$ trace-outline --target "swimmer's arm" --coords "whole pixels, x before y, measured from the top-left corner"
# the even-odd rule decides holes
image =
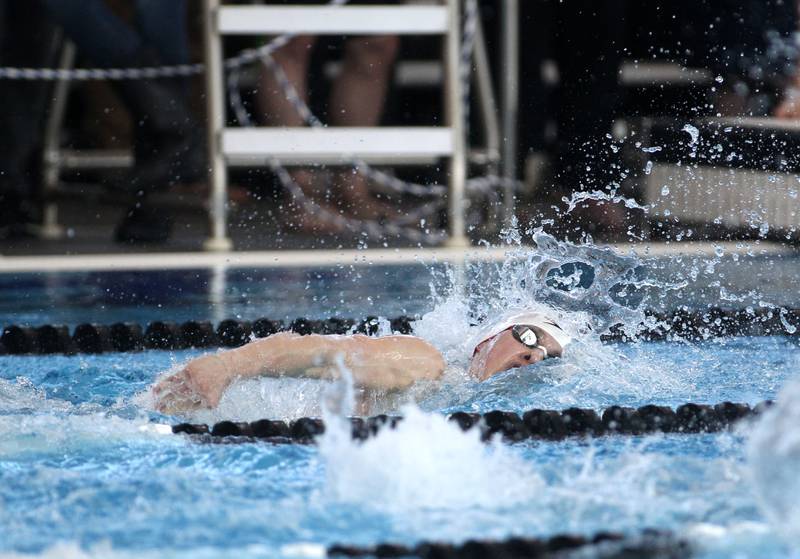
[[[367,388],[389,389],[405,388],[416,380],[438,378],[444,370],[444,362],[438,351],[425,341],[411,336],[390,336],[382,338],[372,338],[361,335],[350,336],[300,335],[288,333],[282,333],[252,342],[237,349],[210,357],[219,359],[228,379],[268,376],[283,376],[313,378],[332,380],[340,377],[342,366],[350,371],[356,384]]]
[[[178,393],[179,400],[189,400],[190,407],[215,407],[226,388],[236,379],[263,376],[286,376],[325,379],[340,378],[343,365],[351,373],[356,386],[385,390],[405,388],[417,380],[438,378],[444,370],[444,361],[438,351],[425,341],[411,336],[392,336],[381,338],[371,338],[364,336],[329,336],[317,335],[301,336],[289,333],[282,333],[255,341],[236,349],[200,357],[188,363],[179,373],[160,382],[154,389],[154,395],[160,400],[156,407],[162,411],[186,408],[184,404],[174,405],[172,394]]]

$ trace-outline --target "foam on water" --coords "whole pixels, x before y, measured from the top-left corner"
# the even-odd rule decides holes
[[[63,415],[40,414],[29,416],[0,416],[0,459],[8,459],[22,454],[33,453],[39,456],[50,454],[58,455],[63,452],[78,449],[84,450],[94,447],[103,447],[112,444],[168,438],[177,442],[177,438],[163,430],[158,429],[145,417],[136,422],[100,413],[83,415]]]
[[[48,455],[124,442],[160,439],[166,434],[143,413],[133,418],[125,418],[115,415],[113,410],[93,404],[75,404],[55,398],[48,398],[43,390],[34,386],[27,379],[19,378],[14,383],[0,379],[0,459],[10,459],[25,454]]]
[[[341,502],[357,503],[367,507],[375,507],[397,514],[407,514],[428,509],[456,511],[465,508],[488,508],[511,507],[530,500],[542,486],[542,481],[533,468],[508,447],[498,442],[484,444],[477,429],[465,432],[439,414],[424,413],[413,405],[402,408],[404,419],[395,429],[385,429],[375,437],[362,443],[351,441],[349,423],[330,421],[330,428],[319,440],[320,455],[326,466],[325,498]]]
[[[282,548],[259,544],[240,546],[234,544],[223,549],[216,547],[193,547],[189,549],[156,549],[152,550],[140,549],[135,550],[117,549],[109,542],[103,542],[87,547],[75,542],[60,542],[39,553],[0,552],[0,559],[217,559],[221,557],[232,557],[252,559],[275,559],[279,557],[312,559],[326,556],[321,546],[286,546]]]
[[[764,513],[784,539],[800,554],[800,379],[795,379],[787,384],[779,395],[775,405],[763,415],[753,428],[748,445],[748,461],[752,485]]]
[[[19,414],[44,411],[61,412],[74,411],[75,406],[69,402],[55,399],[48,399],[44,390],[35,386],[27,377],[17,377],[14,382],[0,379],[0,412],[4,414]]]

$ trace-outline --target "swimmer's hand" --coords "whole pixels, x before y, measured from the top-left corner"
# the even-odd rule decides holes
[[[193,360],[180,371],[163,379],[153,387],[152,392],[154,397],[156,410],[165,414],[174,414],[204,408],[213,408],[218,404],[225,390],[231,382],[224,369],[220,367],[219,358],[213,354]]]

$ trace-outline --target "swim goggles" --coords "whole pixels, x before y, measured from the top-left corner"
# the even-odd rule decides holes
[[[514,325],[511,329],[514,338],[525,346],[531,349],[538,349],[542,351],[543,355],[543,359],[547,359],[549,357],[547,349],[538,343],[538,337],[532,328],[532,326],[526,325]]]

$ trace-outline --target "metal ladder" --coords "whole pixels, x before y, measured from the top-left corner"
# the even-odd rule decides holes
[[[210,215],[211,234],[205,244],[207,250],[227,251],[233,247],[227,232],[227,167],[239,165],[264,165],[271,156],[286,165],[347,163],[355,158],[374,164],[433,164],[442,158],[449,158],[449,246],[465,246],[469,244],[465,231],[466,142],[464,136],[462,93],[460,74],[460,0],[444,0],[438,5],[316,6],[221,5],[221,0],[204,0],[208,138],[211,192]],[[294,128],[278,127],[230,128],[225,126],[225,98],[222,38],[227,35],[279,35],[285,33],[324,35],[440,35],[444,37],[445,91],[446,127],[360,127]]]

